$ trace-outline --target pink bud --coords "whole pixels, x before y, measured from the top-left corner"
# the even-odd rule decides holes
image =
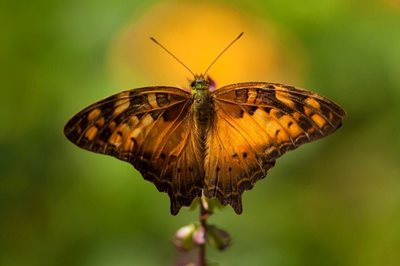
[[[204,227],[200,226],[195,230],[195,231],[193,235],[193,241],[198,245],[202,245],[206,242],[205,235],[205,231]]]
[[[189,224],[191,225],[187,225],[183,227],[182,227],[176,231],[175,236],[176,238],[181,239],[187,238],[191,234],[192,234],[195,228],[193,224]]]
[[[193,224],[189,224],[177,230],[172,241],[173,245],[179,250],[182,251],[186,251],[190,250],[193,246],[193,242],[192,237],[193,239],[193,233],[195,229],[195,225]]]

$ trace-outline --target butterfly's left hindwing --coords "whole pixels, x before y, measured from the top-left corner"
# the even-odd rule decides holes
[[[201,195],[201,190],[203,186],[204,172],[196,134],[191,129],[193,121],[191,94],[177,88],[167,87],[151,87],[122,92],[107,98],[90,106],[79,113],[70,120],[65,127],[64,131],[67,138],[80,147],[94,152],[111,155],[132,164],[135,168],[141,172],[144,178],[154,183],[159,191],[164,191],[169,194],[171,202],[171,213],[177,214],[181,206],[189,206],[193,199]]]
[[[340,125],[345,114],[344,110],[330,100],[308,91],[280,84],[266,83],[242,83],[227,86],[213,92],[216,112],[214,121],[207,134],[207,155],[205,159],[205,188],[204,192],[207,197],[217,197],[224,204],[230,204],[238,214],[242,212],[241,194],[246,190],[251,189],[256,181],[264,177],[269,169],[275,164],[275,160],[287,151],[295,148],[304,143],[324,137],[335,131]]]

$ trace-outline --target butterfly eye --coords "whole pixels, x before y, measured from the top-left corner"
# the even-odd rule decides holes
[[[195,87],[196,83],[197,82],[193,81],[192,82],[190,85],[192,88]]]

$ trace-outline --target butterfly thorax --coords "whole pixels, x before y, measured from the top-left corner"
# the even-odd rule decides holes
[[[208,128],[209,124],[212,120],[215,112],[213,98],[210,89],[210,82],[204,78],[205,77],[201,75],[196,77],[191,84],[193,101],[193,109],[198,127],[199,127],[200,131],[204,131]]]

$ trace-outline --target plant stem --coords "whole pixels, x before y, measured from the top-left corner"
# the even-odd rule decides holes
[[[209,214],[208,208],[208,204],[203,194],[202,197],[199,199],[200,203],[200,209],[199,220],[204,233],[204,239],[206,240],[207,238],[207,221]],[[199,266],[206,266],[206,242],[205,240],[204,243],[200,245],[199,246]]]

